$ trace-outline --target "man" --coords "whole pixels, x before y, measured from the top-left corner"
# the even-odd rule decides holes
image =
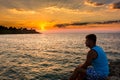
[[[109,69],[108,62],[106,55],[102,48],[96,45],[96,41],[97,39],[95,34],[90,34],[86,36],[86,43],[85,41],[86,46],[90,48],[90,50],[87,54],[87,56],[86,60],[84,64],[78,66],[74,71],[72,75],[69,80],[105,80],[107,77],[109,73]]]

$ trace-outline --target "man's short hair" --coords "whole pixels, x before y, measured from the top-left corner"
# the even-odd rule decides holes
[[[95,44],[97,39],[97,38],[95,34],[90,34],[86,36],[86,39],[92,40]]]

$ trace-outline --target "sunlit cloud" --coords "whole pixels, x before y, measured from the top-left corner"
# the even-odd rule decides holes
[[[120,2],[116,2],[118,3],[113,3],[109,5],[109,8],[112,9],[120,9]]]
[[[0,8],[1,12],[0,17],[1,15],[0,21],[0,25],[17,26],[23,26],[35,28],[43,30],[51,29],[55,28],[69,28],[64,26],[69,26],[70,29],[70,26],[77,26],[82,25],[87,23],[84,22],[94,22],[105,21],[116,20],[120,20],[120,0],[11,0],[0,0]],[[54,27],[55,24],[58,27]],[[79,23],[74,23],[74,22],[78,22]]]
[[[44,8],[44,12],[45,11],[52,14],[55,13],[60,12],[64,13],[77,14],[92,14],[92,12],[90,11],[82,11],[78,9],[73,10],[75,9],[64,8],[60,8],[56,6],[54,6],[50,7]]]
[[[9,9],[7,10],[14,14],[35,14],[36,12],[37,11],[27,10],[22,9],[18,9],[12,8],[14,9]]]
[[[20,9],[22,7],[24,9],[32,10],[46,8],[47,7],[56,6],[61,8],[64,7],[64,8],[77,9],[82,5],[80,4],[84,1],[82,0],[28,0],[30,1],[26,0],[11,0],[13,1],[9,0],[0,0],[0,6],[2,7],[9,8],[13,8]]]
[[[91,0],[85,0],[84,4],[87,5],[95,7],[103,6],[104,4],[99,2],[95,2]]]

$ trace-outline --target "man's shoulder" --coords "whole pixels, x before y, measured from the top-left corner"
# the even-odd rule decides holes
[[[90,49],[88,53],[93,54],[97,54],[97,52],[93,49],[91,49],[91,51]]]
[[[88,52],[88,56],[92,57],[93,59],[97,58],[98,55],[96,51],[92,49]]]

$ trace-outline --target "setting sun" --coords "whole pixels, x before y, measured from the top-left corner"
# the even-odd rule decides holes
[[[39,27],[41,31],[45,31],[46,29],[47,23],[41,23],[40,22]]]
[[[45,32],[55,28],[54,25],[56,24],[53,22],[49,22],[45,21],[47,22],[39,22],[35,23],[38,24],[38,31],[43,32]]]

